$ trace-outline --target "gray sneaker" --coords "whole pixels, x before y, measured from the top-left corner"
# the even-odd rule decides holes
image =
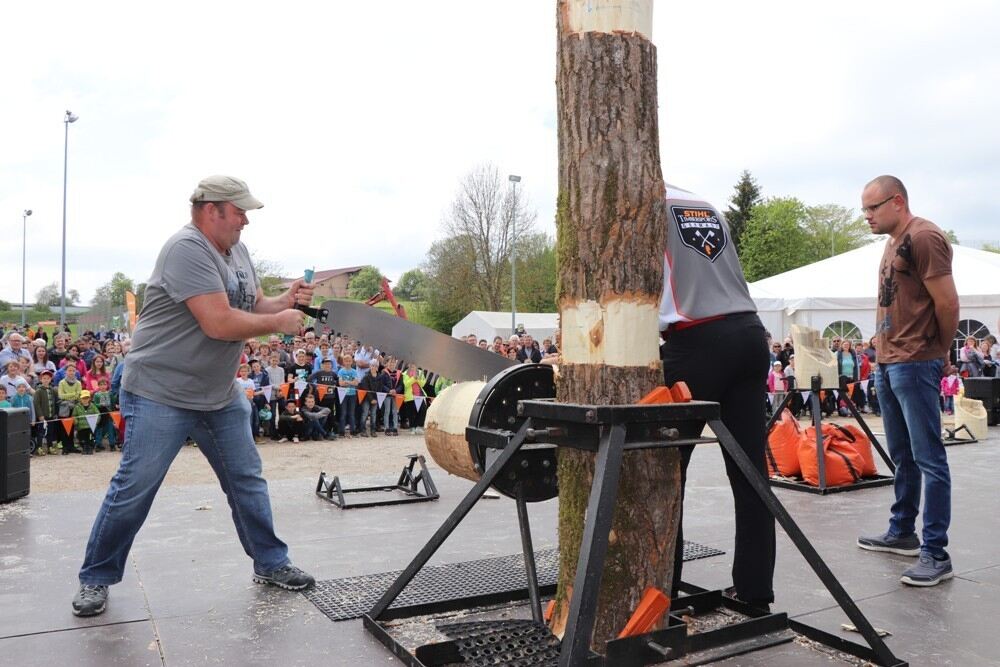
[[[892,535],[887,533],[878,536],[864,537],[858,537],[857,544],[860,548],[872,551],[887,552],[907,556],[916,556],[920,554],[920,539],[914,534],[904,537],[897,537]]]
[[[290,564],[284,566],[268,574],[260,574],[255,571],[253,577],[253,581],[257,583],[273,585],[287,590],[296,591],[303,590],[315,584],[315,579],[310,575]]]
[[[917,564],[905,570],[900,579],[902,583],[913,586],[928,587],[933,586],[954,576],[950,557],[940,560],[936,559],[926,552],[922,552]]]
[[[104,585],[92,585],[82,584],[72,601],[72,609],[74,615],[84,617],[99,615],[105,611],[108,597],[108,586]]]

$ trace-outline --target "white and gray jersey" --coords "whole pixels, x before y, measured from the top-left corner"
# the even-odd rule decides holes
[[[143,307],[134,333],[123,376],[123,386],[127,391],[175,407],[205,411],[216,410],[228,404],[241,394],[235,378],[244,342],[213,339],[206,335],[185,302],[190,297],[217,292],[225,292],[230,307],[250,312],[254,309],[259,284],[248,250],[239,242],[224,254],[219,252],[193,224],[188,224],[168,240],[161,250],[146,289]]]
[[[667,185],[667,228],[664,273],[664,287],[659,314],[660,331],[675,323],[694,321],[727,314],[756,311],[755,303],[750,296],[747,284],[729,233],[728,225],[723,215],[701,197],[671,185]]]

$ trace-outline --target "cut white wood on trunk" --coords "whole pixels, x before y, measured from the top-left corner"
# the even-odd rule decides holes
[[[557,206],[558,299],[563,343],[562,359],[556,381],[558,401],[585,404],[633,404],[663,381],[658,355],[658,307],[662,288],[666,216],[665,189],[660,166],[657,118],[656,51],[651,41],[652,0],[557,0],[558,48],[559,192]],[[648,585],[670,592],[679,506],[680,484],[679,455],[673,450],[630,452],[625,456],[592,644],[599,651],[622,630]],[[561,636],[565,628],[594,466],[592,454],[562,448],[559,463],[559,513],[560,573],[552,630]]]
[[[475,468],[465,433],[471,417],[476,399],[485,386],[485,382],[471,381],[451,385],[439,394],[430,404],[425,419],[425,442],[432,459],[449,473],[477,482],[481,475]]]

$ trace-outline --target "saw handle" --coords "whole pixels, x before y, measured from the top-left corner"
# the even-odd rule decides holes
[[[322,323],[326,323],[329,313],[328,309],[322,308],[314,308],[300,304],[295,304],[294,308],[299,310],[311,317]]]

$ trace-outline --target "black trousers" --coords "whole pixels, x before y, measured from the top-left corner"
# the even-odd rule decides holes
[[[669,386],[679,381],[686,382],[694,399],[720,403],[722,421],[757,468],[766,475],[765,448],[766,441],[765,396],[769,358],[764,327],[755,313],[744,313],[669,333],[661,350],[665,382]],[[769,511],[728,455],[723,452],[727,475],[733,492],[735,508],[735,549],[732,575],[737,597],[748,602],[773,603],[773,578],[775,559],[775,522]],[[674,591],[681,580],[683,545],[683,515],[678,537],[674,574]],[[682,493],[693,448],[685,446],[682,450]]]

